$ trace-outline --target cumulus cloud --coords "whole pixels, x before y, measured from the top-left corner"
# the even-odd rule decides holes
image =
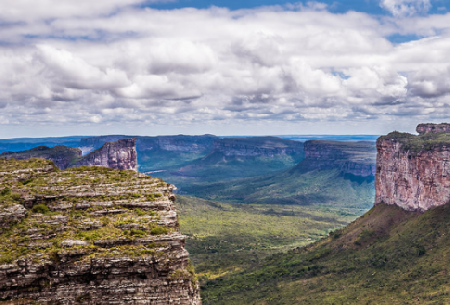
[[[315,2],[299,7],[269,8],[235,11],[213,7],[205,10],[185,9],[166,11],[134,7],[142,1],[134,0],[99,1],[89,11],[82,7],[87,3],[81,0],[77,7],[55,1],[54,13],[38,9],[34,15],[21,5],[11,2],[9,15],[1,11],[0,18],[9,28],[0,30],[3,43],[0,49],[0,103],[4,125],[30,121],[42,126],[51,124],[74,125],[80,124],[109,126],[132,122],[142,126],[190,125],[221,122],[226,125],[263,121],[278,122],[306,122],[380,120],[416,114],[418,118],[450,114],[447,106],[450,93],[450,63],[447,59],[450,47],[449,15],[404,17],[400,19],[378,18],[362,13],[333,14],[325,10],[325,6]],[[411,42],[393,45],[386,37],[395,33],[428,36]],[[396,1],[398,5],[414,7],[416,2]]]
[[[432,5],[431,6],[430,0],[381,0],[380,6],[390,12],[395,16],[411,16],[417,14],[421,14],[425,13],[429,11]]]

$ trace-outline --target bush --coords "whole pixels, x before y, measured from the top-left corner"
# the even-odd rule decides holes
[[[47,205],[43,204],[39,204],[34,206],[33,205],[32,212],[37,213],[43,214],[45,215],[50,213],[50,210]]]
[[[11,195],[11,189],[9,187],[5,187],[0,193],[0,196],[7,196]]]
[[[155,227],[151,229],[151,234],[154,235],[158,235],[167,234],[168,232],[167,228],[158,226]]]

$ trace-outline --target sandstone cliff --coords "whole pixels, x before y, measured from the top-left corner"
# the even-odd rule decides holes
[[[303,143],[290,140],[287,140],[275,137],[253,137],[249,138],[227,138],[214,140],[213,152],[219,152],[226,156],[269,157],[273,157],[283,155],[288,155],[301,154],[303,157]]]
[[[136,139],[120,139],[114,142],[106,142],[101,148],[82,157],[82,151],[77,148],[68,147],[61,145],[56,146],[51,148],[44,146],[37,147],[26,151],[12,152],[5,152],[0,154],[0,158],[23,160],[33,158],[41,158],[53,161],[60,169],[65,169],[69,167],[73,167],[85,165],[88,166],[102,166],[116,169],[133,170],[137,171],[137,164]]]
[[[422,134],[431,133],[449,133],[450,131],[450,124],[444,123],[440,124],[436,124],[426,123],[424,124],[419,124],[416,129],[417,132],[422,135]]]
[[[114,170],[103,167],[79,167],[60,171],[49,161],[42,159],[31,159],[23,161],[0,159],[0,264],[0,300],[13,304],[184,304],[194,305],[200,304],[199,289],[184,246],[185,236],[179,234],[177,216],[173,203],[172,186],[158,179],[131,171]]]
[[[137,171],[137,162],[136,139],[122,139],[112,142],[107,142],[99,149],[90,153],[81,159],[69,167],[83,166],[81,165],[92,166],[102,166],[116,169],[133,170]]]
[[[109,135],[107,136],[102,136],[86,138],[80,140],[79,147],[84,149],[82,151],[90,151],[99,148],[107,142],[116,141],[119,139],[123,139],[136,138],[136,148],[138,152],[143,152],[156,150],[176,152],[192,152],[199,153],[209,151],[213,148],[213,140],[218,137],[212,135],[192,136],[185,135],[167,136],[148,137],[144,136],[135,136],[135,137],[123,135]]]
[[[305,158],[298,166],[298,168],[304,171],[321,170],[328,170],[337,169],[343,174],[349,174],[362,177],[373,177],[375,174],[375,170],[376,150],[375,143],[363,141],[359,142],[324,141],[321,140],[311,140],[304,143]]]
[[[420,124],[417,129],[419,136],[404,133],[394,132],[382,137],[377,140],[377,165],[375,183],[376,191],[375,204],[383,202],[387,204],[395,204],[406,210],[415,210],[424,211],[436,206],[444,205],[450,201],[450,125],[446,124],[435,125],[431,124]]]
[[[24,151],[12,152],[5,152],[0,154],[0,158],[14,159],[23,160],[31,158],[43,158],[51,161],[61,169],[65,169],[72,163],[81,158],[82,153],[80,149],[76,148],[69,147],[61,145],[57,145],[59,146],[51,147],[41,146]]]

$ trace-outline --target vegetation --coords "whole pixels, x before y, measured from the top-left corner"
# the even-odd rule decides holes
[[[156,247],[158,235],[171,233],[177,229],[162,227],[158,201],[167,202],[168,185],[160,179],[138,174],[133,171],[123,171],[100,167],[90,167],[84,166],[61,171],[50,161],[32,158],[27,160],[0,159],[0,203],[3,208],[27,201],[25,213],[13,214],[15,206],[8,214],[2,214],[0,230],[0,264],[9,264],[27,256],[30,259],[58,261],[62,254],[76,252],[81,261],[94,255],[118,255],[116,247],[110,250],[93,243],[102,240],[112,245],[117,239],[124,243],[125,256],[135,250],[135,255],[157,255]],[[155,240],[152,247],[132,244],[134,240],[145,237]]]
[[[445,205],[423,213],[406,212],[398,207],[379,204],[345,228],[330,233],[328,237],[304,248],[300,248],[271,256],[238,274],[208,281],[203,287],[202,293],[204,304],[448,304],[450,300],[450,282],[448,278],[450,250],[450,228],[447,223],[450,218],[450,205]]]
[[[201,185],[197,184],[184,189],[184,191],[195,196],[212,200],[249,203],[280,204],[293,204],[306,206],[311,205],[319,205],[342,206],[364,209],[370,208],[373,204],[374,192],[374,184],[372,179],[364,179],[358,180],[342,175],[339,170],[322,170],[318,171],[302,172],[296,168],[276,174],[263,177],[242,179],[226,182],[206,184]]]
[[[180,231],[189,236],[186,242],[186,247],[194,264],[201,283],[225,276],[229,278],[260,263],[267,256],[289,250],[300,246],[304,246],[325,236],[332,230],[342,227],[363,213],[363,210],[350,208],[340,208],[316,206],[312,207],[285,205],[242,204],[217,202],[191,197],[177,196],[176,206],[180,219]]]
[[[380,138],[381,139],[392,139],[398,141],[404,145],[400,146],[406,151],[409,151],[414,154],[424,150],[440,149],[445,146],[447,148],[450,144],[450,133],[429,133],[418,135],[418,136],[407,133],[396,132],[392,132],[387,135]]]

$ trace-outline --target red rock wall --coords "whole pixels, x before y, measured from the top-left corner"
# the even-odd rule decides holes
[[[417,210],[424,211],[436,206],[444,205],[450,201],[450,151],[445,147],[436,148],[412,153],[403,149],[403,144],[396,139],[380,138],[377,142],[377,163],[375,179],[376,196],[375,197],[375,204],[383,202],[387,204],[395,204],[406,210]]]

